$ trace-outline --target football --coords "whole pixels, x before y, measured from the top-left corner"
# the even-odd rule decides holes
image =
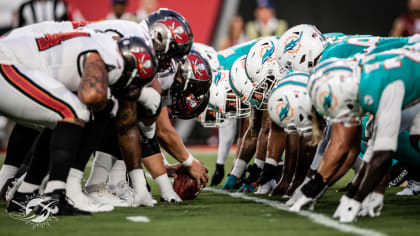
[[[175,191],[179,196],[182,200],[192,200],[196,198],[199,194],[201,190],[201,189],[198,185],[197,187],[197,182],[189,176],[187,171],[186,168],[182,167],[177,172],[177,176],[174,181],[174,185],[173,186]]]

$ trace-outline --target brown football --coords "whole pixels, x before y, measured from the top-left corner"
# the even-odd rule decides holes
[[[192,200],[196,198],[199,194],[201,190],[200,187],[197,186],[197,182],[189,176],[187,171],[186,168],[182,167],[177,171],[177,177],[175,178],[173,186],[175,191],[179,196],[182,200]]]

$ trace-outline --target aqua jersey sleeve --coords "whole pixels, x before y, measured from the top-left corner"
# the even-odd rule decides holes
[[[322,56],[319,62],[335,57],[338,58],[347,58],[355,56],[357,54],[370,54],[377,53],[392,49],[399,48],[409,45],[414,43],[409,43],[409,37],[377,37],[369,35],[351,35],[342,38],[331,43],[327,47],[322,54]]]
[[[252,46],[254,45],[257,40],[258,39],[250,41],[231,47],[230,47],[221,51],[218,51],[218,58],[219,62],[223,69],[228,70],[230,70],[233,64],[238,58],[247,54]]]

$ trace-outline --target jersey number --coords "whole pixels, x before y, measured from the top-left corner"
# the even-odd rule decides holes
[[[61,42],[67,40],[71,39],[75,37],[90,37],[90,34],[86,32],[67,32],[67,33],[47,34],[43,37],[41,38],[37,38],[36,41],[40,52],[41,51],[42,51],[50,48],[57,45],[61,44]]]

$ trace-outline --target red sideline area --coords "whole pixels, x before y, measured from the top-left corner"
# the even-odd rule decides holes
[[[214,153],[216,154],[218,150],[218,146],[210,145],[187,145],[187,149],[192,152],[195,153]],[[230,153],[236,153],[237,148],[236,145],[233,145],[230,150]]]
[[[212,35],[217,22],[217,18],[219,15],[219,11],[222,6],[222,0],[190,1],[192,0],[159,0],[158,6],[162,8],[169,8],[178,12],[184,16],[190,24],[194,35],[194,41],[209,44],[211,43]],[[69,6],[73,11],[77,9],[81,12],[85,20],[91,20],[92,21],[105,19],[108,13],[111,9],[111,0],[67,0]],[[128,7],[127,11],[133,13],[139,8],[139,0],[128,0]]]

